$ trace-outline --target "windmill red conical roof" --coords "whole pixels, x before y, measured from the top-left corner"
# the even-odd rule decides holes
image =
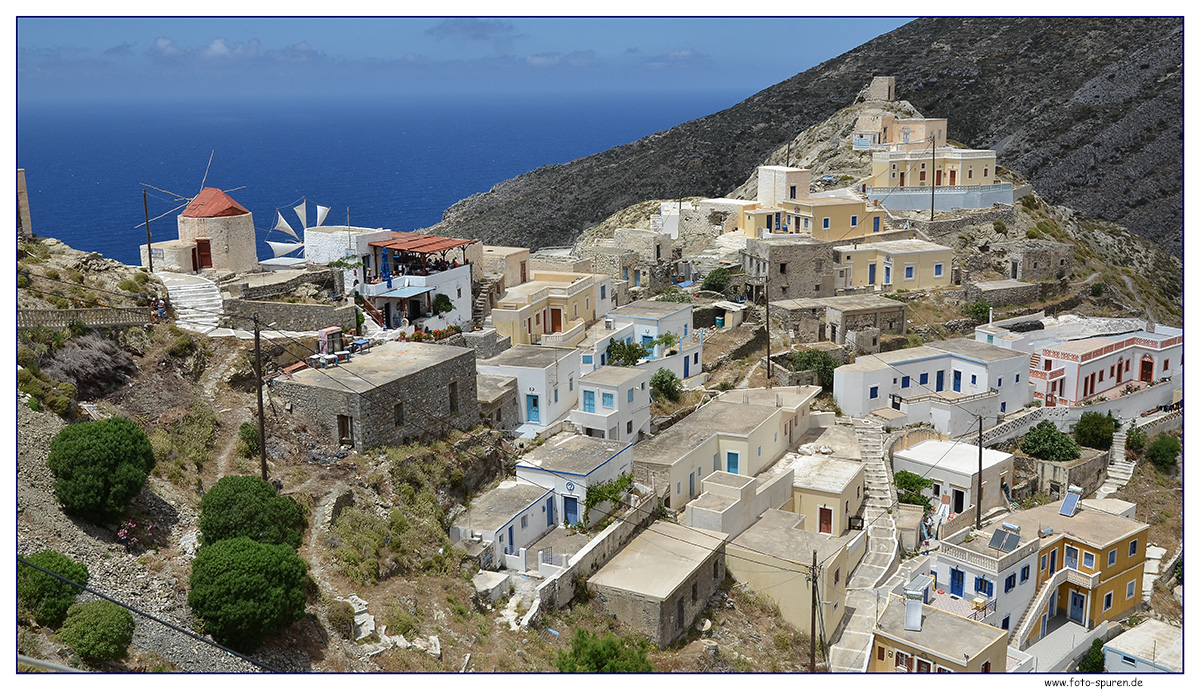
[[[249,214],[248,210],[218,188],[203,188],[199,194],[189,203],[181,215],[188,217],[223,217]]]

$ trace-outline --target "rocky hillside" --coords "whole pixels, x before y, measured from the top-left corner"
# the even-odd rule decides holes
[[[926,115],[950,118],[950,137],[969,146],[999,149],[1001,163],[1029,178],[1048,200],[1121,225],[1180,253],[1182,235],[1182,19],[1156,19],[1031,17],[919,19],[765,90],[728,109],[570,163],[539,168],[451,206],[431,231],[535,247],[559,245],[619,210],[648,199],[726,195],[748,179],[756,166],[793,136],[849,104],[874,75],[895,75],[898,95]]]

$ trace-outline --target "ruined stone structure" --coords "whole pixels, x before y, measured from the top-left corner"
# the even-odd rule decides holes
[[[771,319],[800,342],[814,342],[827,341],[839,344],[853,344],[859,352],[878,352],[881,334],[904,334],[906,330],[906,303],[874,295],[848,295],[828,298],[783,300],[771,302]],[[859,335],[851,337],[856,331]]]
[[[1037,284],[1023,282],[1011,279],[996,281],[976,282],[968,282],[965,286],[965,297],[968,303],[984,301],[995,307],[1030,303],[1039,299],[1040,289]]]
[[[1054,280],[1070,275],[1074,267],[1074,245],[1046,240],[1020,240],[1015,242],[993,245],[990,257],[994,268],[1014,280],[1029,281]]]
[[[806,298],[829,297],[835,295],[834,251],[831,243],[798,235],[747,240],[746,248],[740,252],[742,267],[747,277],[747,289],[750,298],[756,301],[763,296],[770,301]]]

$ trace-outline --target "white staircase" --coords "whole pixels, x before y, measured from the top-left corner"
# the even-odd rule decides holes
[[[218,288],[213,282],[199,276],[170,273],[157,274],[167,288],[170,302],[175,314],[175,325],[180,328],[207,335],[217,328],[223,309],[222,297]],[[240,328],[244,324],[234,324]]]
[[[1105,481],[1095,494],[1095,498],[1101,499],[1110,497],[1126,485],[1131,478],[1136,465],[1125,458],[1125,445],[1127,436],[1126,432],[1116,432],[1113,437],[1111,452],[1111,459],[1107,469],[1107,475]]]

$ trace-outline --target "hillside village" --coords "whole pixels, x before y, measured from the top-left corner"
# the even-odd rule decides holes
[[[225,191],[205,187],[177,217],[178,237],[141,245],[141,267],[129,267],[34,235],[35,214],[19,189],[18,553],[56,550],[87,565],[96,589],[198,633],[213,632],[189,606],[193,564],[221,543],[204,530],[205,497],[224,476],[257,477],[299,506],[304,528],[294,549],[306,566],[303,615],[272,628],[246,655],[288,671],[554,671],[580,631],[610,635],[645,652],[654,670],[842,672],[1073,672],[1101,649],[1106,671],[1182,670],[1182,267],[1176,259],[1121,229],[1048,204],[989,150],[968,149],[953,141],[954,122],[922,115],[897,95],[894,77],[874,77],[854,103],[775,152],[730,197],[661,200],[636,206],[559,247],[492,246],[450,236],[326,224],[327,206],[277,212],[273,259],[259,259],[252,214]],[[147,482],[118,519],[65,517],[46,458],[64,425],[125,417],[146,433],[156,461]],[[251,671],[254,665],[226,654],[196,652],[197,643],[138,619],[130,653],[104,670]],[[18,642],[22,655],[81,664],[50,626],[25,617]],[[135,522],[159,528],[130,543]]]

